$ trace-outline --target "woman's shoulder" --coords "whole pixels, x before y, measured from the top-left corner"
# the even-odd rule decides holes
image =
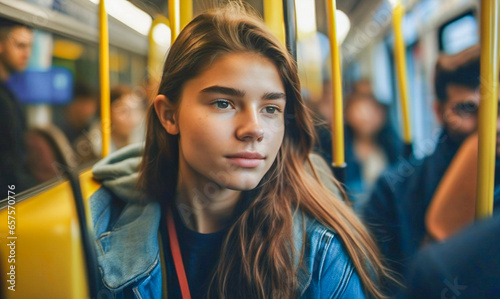
[[[161,215],[160,205],[157,201],[149,200],[136,186],[138,175],[138,169],[142,152],[142,145],[138,144],[126,147],[112,154],[95,164],[92,171],[94,178],[102,184],[101,188],[92,195],[89,200],[90,212],[97,245],[100,264],[104,277],[110,287],[115,288],[122,285],[130,279],[129,273],[135,275],[141,273],[153,263],[157,254],[157,236]],[[118,272],[128,274],[124,276],[117,275],[115,269],[119,269],[123,267],[128,268]],[[131,255],[136,257],[131,259]]]
[[[294,222],[294,233],[296,238],[300,235],[305,236],[308,242],[312,242],[319,243],[329,241],[338,242],[337,232],[323,224],[315,218],[310,215],[299,209],[295,212],[293,216]]]
[[[128,221],[137,221],[144,217],[149,217],[152,211],[158,211],[159,214],[160,207],[159,203],[151,200],[135,201],[129,199],[118,195],[109,188],[103,186],[91,195],[89,201],[89,209],[93,225],[96,235],[108,230],[111,230],[121,223],[123,225]],[[117,223],[119,219],[121,221]]]
[[[123,211],[124,207],[138,209],[142,209],[153,202],[148,200],[144,193],[137,186],[137,180],[139,176],[139,167],[142,155],[143,145],[139,143],[125,147],[113,153],[96,163],[92,170],[94,180],[100,182],[102,187],[93,194],[90,198],[90,209],[93,220],[94,227],[100,223],[102,224],[103,220],[109,218],[114,215],[119,214]]]
[[[122,289],[142,277],[147,276],[157,263],[159,251],[158,242],[158,232],[161,216],[161,211],[159,203],[151,201],[142,203],[136,202],[127,202],[120,198],[108,188],[102,187],[90,197],[90,211],[94,230],[98,262],[104,285],[114,292]]]
[[[344,266],[352,263],[345,249],[338,233],[332,229],[326,226],[316,219],[303,213],[300,220],[296,221],[295,235],[302,234],[302,238],[306,238],[300,243],[305,246],[306,252],[313,256],[315,262],[319,259],[322,263],[329,262],[332,260],[339,262]],[[305,229],[305,233],[301,230]],[[303,222],[299,224],[298,222]]]
[[[316,219],[302,213],[302,215],[294,217],[294,225],[296,246],[304,246],[302,263],[303,267],[299,274],[299,283],[302,289],[302,296],[309,298],[311,297],[340,298],[364,298],[363,290],[360,281],[350,257],[345,249],[338,233],[322,224]]]

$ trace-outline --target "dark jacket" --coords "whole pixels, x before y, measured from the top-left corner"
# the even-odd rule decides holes
[[[374,235],[382,253],[387,258],[390,268],[401,274],[405,273],[408,263],[422,244],[426,236],[425,221],[425,214],[434,193],[441,179],[458,149],[461,144],[451,140],[446,133],[442,133],[439,138],[434,153],[422,160],[418,160],[412,157],[402,161],[382,174],[378,180],[371,195],[366,203],[361,207],[360,211],[362,218]]]
[[[500,286],[498,282],[500,275],[500,242],[498,242],[500,233],[500,218],[498,215],[493,218],[476,224],[442,243],[429,246],[420,252],[413,261],[408,281],[407,298],[500,298]]]
[[[16,193],[26,188],[31,185],[32,178],[29,177],[29,173],[26,166],[26,146],[24,140],[24,135],[26,132],[26,125],[24,116],[16,96],[12,92],[4,83],[0,81],[0,185],[5,189],[7,185],[16,185]]]

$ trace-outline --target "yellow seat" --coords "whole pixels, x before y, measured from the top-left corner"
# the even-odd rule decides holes
[[[16,202],[11,210],[15,212],[15,226],[14,235],[9,235],[10,230],[7,225],[8,211],[8,200],[3,200],[0,204],[0,233],[2,241],[0,248],[0,277],[2,284],[1,298],[88,298],[88,290],[85,264],[79,227],[72,191],[68,181],[60,181],[49,186],[44,190],[34,195],[28,191],[18,197],[14,195]],[[87,170],[79,176],[83,195],[86,202],[92,193],[101,186],[92,179],[91,171]],[[10,266],[15,266],[15,292],[8,289],[11,285],[7,283]],[[10,248],[6,244],[11,241],[15,241],[15,263],[9,263]],[[8,236],[17,237],[17,239],[7,239]]]

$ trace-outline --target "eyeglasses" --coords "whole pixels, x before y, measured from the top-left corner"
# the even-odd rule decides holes
[[[478,104],[474,102],[470,101],[463,101],[465,102],[460,102],[454,105],[452,109],[456,114],[461,116],[468,117],[477,115],[478,109]]]

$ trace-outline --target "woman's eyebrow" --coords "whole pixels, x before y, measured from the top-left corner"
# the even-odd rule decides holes
[[[244,97],[246,93],[245,91],[233,88],[215,85],[202,89],[201,92],[204,93],[216,93],[233,96],[240,97]],[[262,99],[267,100],[287,99],[285,93],[281,92],[266,92],[262,97]]]
[[[263,95],[262,99],[267,100],[275,100],[282,99],[286,100],[286,94],[282,92],[268,92]]]
[[[234,96],[241,97],[242,97],[246,94],[245,93],[244,91],[228,87],[226,87],[215,85],[216,86],[212,86],[202,89],[201,92],[204,93],[217,93]]]

